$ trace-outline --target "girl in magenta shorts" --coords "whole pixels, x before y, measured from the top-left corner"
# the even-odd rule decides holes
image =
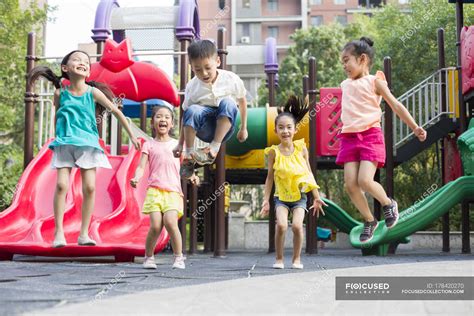
[[[363,37],[361,39],[347,43],[343,49],[341,59],[348,78],[341,83],[342,93],[342,111],[341,118],[343,126],[340,136],[341,146],[336,160],[337,164],[344,165],[344,175],[345,187],[352,201],[363,217],[365,222],[363,231],[360,236],[360,242],[367,242],[371,240],[378,223],[370,211],[364,192],[367,192],[380,202],[383,208],[387,229],[395,226],[398,220],[398,207],[396,201],[388,197],[382,186],[373,180],[377,168],[383,167],[385,162],[385,144],[380,122],[382,114],[380,104],[382,96],[392,109],[413,131],[420,141],[424,141],[427,135],[426,131],[416,123],[408,111],[392,94],[389,89],[383,72],[377,71],[376,75],[370,75],[369,71],[374,57],[373,40]]]

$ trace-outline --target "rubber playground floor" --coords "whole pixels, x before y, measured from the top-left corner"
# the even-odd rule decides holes
[[[269,254],[265,251],[228,251],[225,258],[213,258],[211,253],[188,256],[185,270],[171,270],[172,254],[168,252],[157,255],[158,270],[142,270],[142,258],[136,258],[134,263],[114,263],[111,258],[52,258],[25,256],[15,256],[13,261],[0,261],[0,315],[172,315],[251,315],[255,314],[282,315],[474,315],[474,301],[335,301],[335,276],[474,276],[474,255],[460,254],[459,249],[448,253],[432,250],[401,250],[395,255],[384,257],[369,256],[363,257],[357,249],[336,249],[324,248],[315,255],[303,255],[304,270],[291,270],[291,250],[285,251],[285,270],[272,269],[275,254]]]

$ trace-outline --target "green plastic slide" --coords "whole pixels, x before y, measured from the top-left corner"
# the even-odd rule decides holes
[[[384,221],[380,222],[378,227],[374,233],[373,239],[367,243],[360,243],[359,238],[364,226],[360,224],[352,229],[350,233],[350,241],[352,245],[357,248],[366,248],[379,245],[387,245],[403,238],[423,229],[457,204],[462,202],[466,198],[474,196],[474,176],[463,176],[454,181],[448,183],[423,200],[416,204],[401,212],[397,225],[391,229],[387,228]]]

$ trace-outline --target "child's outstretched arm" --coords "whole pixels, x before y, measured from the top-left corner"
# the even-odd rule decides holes
[[[241,119],[241,125],[237,135],[237,139],[241,142],[243,142],[248,138],[247,123],[247,102],[245,97],[238,99],[239,108]]]
[[[327,205],[321,198],[319,192],[317,188],[315,188],[310,192],[312,192],[313,198],[313,205],[309,208],[314,210],[313,211],[313,217],[315,214],[318,218],[320,211],[324,216],[325,214],[323,208],[323,206],[327,206]],[[314,178],[314,176],[311,170],[311,166],[309,160],[309,155],[308,151],[306,147],[303,147],[303,155],[305,159],[308,169],[308,170]]]
[[[421,127],[416,123],[414,119],[408,111],[393,95],[386,84],[379,79],[375,79],[375,92],[383,97],[384,99],[389,105],[392,109],[402,120],[406,124],[407,124],[421,142],[425,140],[427,136],[427,132]]]
[[[130,181],[131,186],[135,188],[142,177],[144,173],[144,171],[146,164],[148,161],[148,154],[142,152],[141,157],[139,164],[136,169],[135,172],[134,179],[133,177]]]
[[[179,158],[180,158],[182,153],[184,141],[183,121],[183,119],[181,119],[180,126],[179,136],[178,145],[172,150],[174,157]]]
[[[102,105],[116,117],[125,129],[129,136],[131,141],[136,149],[139,150],[140,148],[140,144],[136,138],[131,130],[129,125],[123,113],[119,110],[117,106],[108,99],[103,92],[96,88],[93,88],[93,94],[94,100]]]
[[[275,158],[275,154],[274,150],[270,150],[268,153],[268,171],[265,183],[264,192],[264,197],[261,211],[259,215],[262,217],[269,215],[270,205],[269,201],[271,197],[270,195],[272,190],[274,179],[274,171],[273,166]]]

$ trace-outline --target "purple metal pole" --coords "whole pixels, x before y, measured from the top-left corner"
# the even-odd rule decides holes
[[[110,20],[111,14],[113,9],[120,7],[118,0],[101,0],[97,7],[96,12],[94,27],[91,31],[94,35],[91,36],[95,43],[104,42],[108,38],[111,33],[110,26]]]
[[[275,107],[276,105],[275,95],[276,91],[276,78],[278,71],[279,67],[278,63],[276,45],[276,38],[268,37],[265,42],[265,59],[264,70],[267,76],[267,82],[269,94],[269,107]],[[268,252],[270,253],[275,252],[275,233],[276,217],[273,199],[270,199],[269,226],[269,241]],[[274,188],[272,188],[272,195],[273,197]]]
[[[180,0],[178,25],[176,28],[176,36],[180,41],[184,39],[192,40],[196,38],[196,39],[200,39],[200,31],[199,12],[198,7],[197,0]]]

